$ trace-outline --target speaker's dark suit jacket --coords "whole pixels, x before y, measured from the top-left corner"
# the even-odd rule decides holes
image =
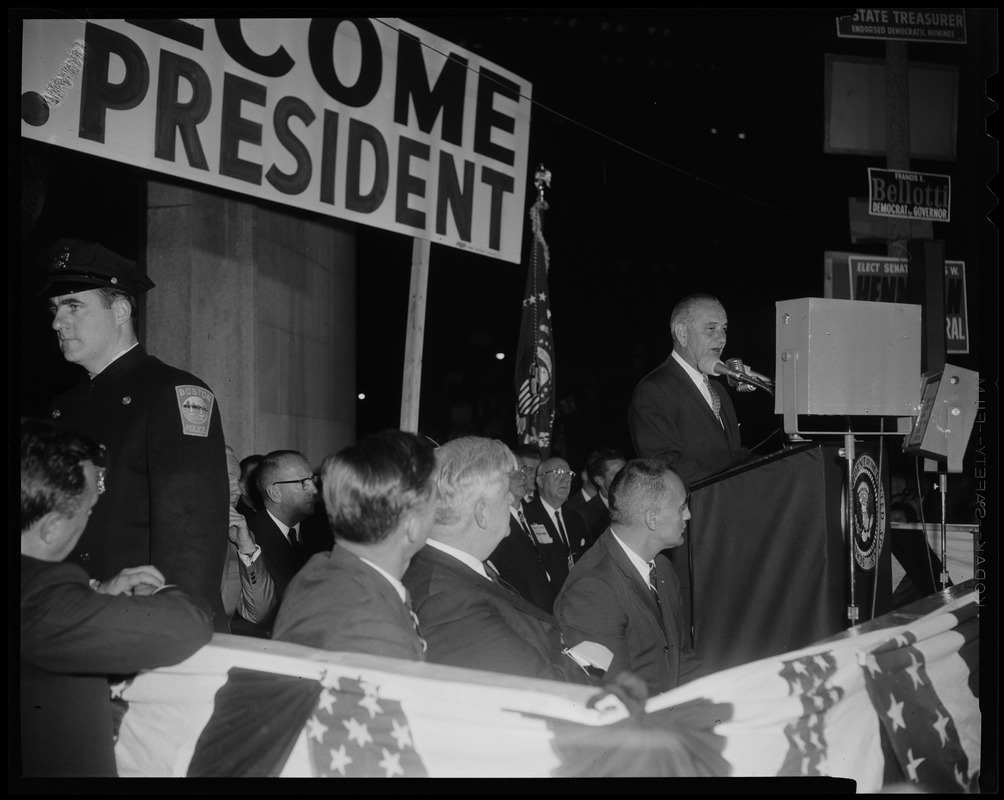
[[[569,549],[563,542],[540,497],[536,495],[533,500],[523,505],[524,514],[538,542],[547,569],[551,576],[553,585],[558,589],[562,585],[569,571]],[[573,561],[579,558],[588,546],[588,538],[585,525],[577,514],[559,509],[571,547],[571,553]]]
[[[608,529],[573,568],[555,603],[555,613],[569,647],[584,641],[600,643],[612,651],[613,659],[607,671],[608,677],[628,669],[647,682],[650,695],[667,691],[700,673],[700,662],[693,650],[684,643],[680,587],[674,570],[662,554],[656,556],[660,610],[650,589]]]
[[[262,555],[274,583],[277,608],[281,604],[287,587],[294,576],[305,564],[307,555],[302,548],[295,550],[264,508],[254,515],[248,523],[249,530],[253,533],[255,540],[262,549]],[[299,528],[302,532],[302,520]]]
[[[426,545],[413,559],[404,577],[428,645],[427,658],[431,662],[531,677],[591,684],[596,683],[563,652],[561,632],[553,616],[481,575],[452,556]]]
[[[646,376],[635,388],[629,409],[628,420],[631,437],[637,456],[641,458],[659,457],[665,459],[688,487],[695,481],[707,477],[736,463],[749,453],[742,445],[734,407],[723,382],[711,378],[721,400],[722,425],[718,422],[711,407],[680,364],[670,355],[665,362]]]
[[[499,544],[488,559],[498,571],[501,578],[518,591],[521,596],[550,614],[558,588],[553,584],[545,566],[543,556],[535,539],[528,529],[524,529],[516,518],[510,513],[510,532]]]
[[[425,660],[424,650],[409,610],[392,584],[372,567],[337,545],[331,552],[315,554],[290,582],[273,629],[272,638],[332,651],[365,653],[410,660]]]
[[[647,375],[636,387],[630,404],[628,418],[630,433],[637,456],[641,458],[663,457],[688,488],[694,481],[707,477],[740,461],[748,455],[748,450],[742,446],[734,408],[724,383],[712,379],[721,401],[722,425],[718,422],[709,404],[681,365],[671,354],[664,363]],[[680,579],[684,602],[684,619],[689,642],[691,623],[691,583],[689,561],[689,542],[670,552],[670,559]]]

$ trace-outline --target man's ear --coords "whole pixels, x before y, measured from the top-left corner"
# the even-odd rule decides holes
[[[643,512],[643,519],[647,527],[651,530],[655,530],[658,523],[659,512],[655,509],[648,509]]]
[[[129,301],[120,297],[113,300],[111,307],[115,318],[116,324],[122,324],[128,321],[132,316],[132,307]]]
[[[51,511],[44,515],[38,523],[39,537],[48,548],[56,547],[61,543],[65,535],[66,529],[67,518],[63,515],[55,511]]]
[[[687,327],[685,323],[679,322],[672,326],[672,333],[674,341],[675,341],[682,345],[686,345],[687,341]]]
[[[404,523],[404,532],[403,534],[407,541],[414,544],[422,539],[423,532],[420,527],[420,515],[415,513],[409,513],[406,517]]]
[[[487,527],[488,519],[487,506],[487,502],[484,497],[480,497],[475,503],[473,512],[475,521],[478,526],[483,529]]]

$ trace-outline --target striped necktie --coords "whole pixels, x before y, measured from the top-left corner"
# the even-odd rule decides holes
[[[660,608],[661,612],[661,604],[658,592],[658,581],[656,564],[653,560],[649,565],[649,573],[648,584],[656,603]]]
[[[413,608],[410,593],[406,592],[406,598],[405,603],[411,618],[414,630],[420,642],[422,653],[427,652],[428,647],[427,642],[421,632],[419,619]]]
[[[712,383],[710,381],[707,375],[703,375],[704,382],[710,393],[712,404],[712,409],[719,423],[724,427],[720,413],[721,405],[721,400],[716,386]]]
[[[658,611],[658,620],[660,627],[664,627],[663,612],[658,590],[658,581],[657,568],[654,560],[649,563],[649,581],[648,579],[649,588],[655,601]]]

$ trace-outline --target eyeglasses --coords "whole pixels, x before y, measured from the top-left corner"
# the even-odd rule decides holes
[[[280,481],[276,481],[272,482],[272,485],[285,484],[300,484],[302,489],[306,491],[312,486],[316,488],[319,476],[313,475],[305,478]]]
[[[573,479],[577,473],[575,471],[559,468],[557,469],[549,470],[540,474],[544,475],[553,474],[559,477],[566,475],[568,475],[570,479]]]

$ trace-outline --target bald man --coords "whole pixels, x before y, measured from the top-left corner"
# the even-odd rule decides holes
[[[742,445],[735,410],[724,384],[706,373],[722,356],[727,341],[728,319],[725,309],[715,297],[707,294],[695,294],[684,298],[674,307],[670,321],[674,348],[665,362],[641,380],[633,393],[628,418],[630,433],[637,456],[643,458],[657,457],[665,460],[687,487],[742,460],[750,452]]]
[[[574,512],[565,513],[563,507],[569,496],[574,473],[566,460],[560,457],[551,457],[541,462],[536,474],[537,495],[524,505],[524,515],[537,542],[553,586],[559,588],[563,583],[572,565],[588,547],[589,541],[586,525],[582,518]]]
[[[567,644],[572,647],[588,642],[603,647],[611,656],[603,666],[611,676],[628,669],[646,682],[650,694],[663,693],[700,674],[700,661],[686,642],[679,579],[662,551],[681,547],[690,514],[686,489],[678,476],[661,459],[637,459],[627,462],[614,479],[609,490],[611,523],[595,544],[573,568],[553,607]]]

